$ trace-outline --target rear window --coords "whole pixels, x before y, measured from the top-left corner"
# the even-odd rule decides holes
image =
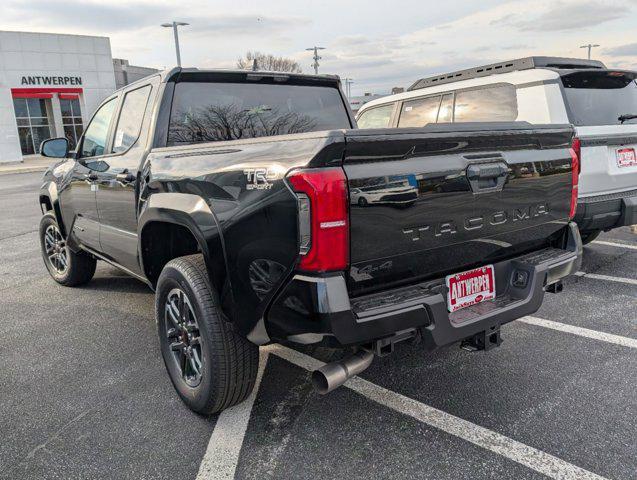
[[[454,122],[498,122],[515,121],[518,115],[516,89],[513,85],[507,84],[501,84],[478,89],[459,91],[456,94],[454,113]]]
[[[228,140],[233,140],[316,131],[351,128],[346,108],[337,89],[332,87],[291,85],[230,83],[209,83],[183,82],[176,84],[175,88],[168,135],[168,145],[177,145]]]
[[[624,123],[637,123],[637,118],[626,118],[633,115],[637,116],[637,85],[635,81],[637,73],[631,72],[596,71],[581,71],[565,75],[561,77],[568,106],[570,121],[577,126],[592,126],[621,124],[624,116]]]
[[[395,104],[391,103],[378,107],[371,108],[361,113],[357,120],[358,127],[363,129],[376,128],[385,128],[389,127],[392,114]]]

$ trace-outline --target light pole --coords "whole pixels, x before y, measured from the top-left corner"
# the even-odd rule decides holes
[[[349,78],[345,78],[344,80],[345,84],[346,95],[348,99],[351,97],[351,86],[354,82],[353,79]]]
[[[588,58],[590,61],[591,57],[591,53],[593,47],[594,48],[601,46],[598,44],[592,44],[588,43],[590,44],[580,46],[579,48],[584,48],[588,49]]]
[[[178,33],[178,26],[186,26],[190,24],[184,22],[180,22],[174,21],[170,23],[165,23],[161,25],[162,27],[173,28],[175,45],[177,62],[177,66],[181,67],[181,62],[179,42]]]
[[[318,74],[318,68],[320,64],[319,65],[318,59],[319,61],[322,57],[318,55],[318,50],[324,50],[325,48],[326,47],[321,47],[315,46],[310,48],[306,48],[307,51],[313,51],[314,53],[313,58],[314,62],[312,65],[316,74]]]

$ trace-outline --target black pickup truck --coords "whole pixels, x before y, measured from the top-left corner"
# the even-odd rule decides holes
[[[390,353],[396,343],[409,340],[429,349],[460,342],[467,349],[481,350],[500,345],[500,326],[537,310],[546,291],[559,292],[562,278],[579,269],[582,249],[578,231],[572,220],[577,198],[578,158],[571,148],[572,126],[517,123],[431,125],[415,129],[358,130],[336,77],[263,72],[174,69],[147,78],[114,93],[99,106],[73,153],[64,138],[43,141],[41,154],[62,159],[48,170],[38,198],[44,214],[39,230],[44,261],[55,282],[72,287],[90,282],[100,259],[147,283],[156,293],[156,315],[161,352],[175,389],[191,409],[209,414],[243,401],[253,388],[258,366],[258,346],[274,342],[293,342],[352,350],[352,355],[316,371],[312,377],[318,391],[325,393],[368,366],[374,356]]]

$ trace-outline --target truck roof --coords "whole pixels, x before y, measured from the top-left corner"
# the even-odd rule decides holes
[[[292,79],[294,83],[307,84],[327,84],[331,86],[338,86],[340,83],[340,77],[336,75],[325,74],[317,75],[297,73],[266,71],[261,71],[230,69],[205,69],[173,67],[152,74],[122,87],[116,91],[129,90],[137,84],[145,82],[148,77],[159,76],[162,83],[182,81],[195,81],[198,77],[202,77],[206,78],[210,81],[227,81],[231,82],[252,81],[258,81],[264,78],[269,78],[274,80],[274,82],[286,82]]]
[[[545,68],[559,70],[582,69],[602,69],[606,68],[602,61],[560,57],[534,56],[474,67],[444,74],[440,74],[423,78],[418,80],[409,87],[406,91],[411,91],[432,86],[457,82],[464,80],[517,71],[539,68]]]
[[[290,78],[301,80],[323,82],[327,80],[331,82],[340,82],[340,77],[336,75],[323,74],[319,75],[296,73],[259,70],[221,69],[209,69],[187,68],[176,67],[160,72],[163,81],[176,81],[183,77],[205,76],[223,78],[221,77],[236,78],[244,75],[249,79],[256,79],[264,77],[279,79],[283,81]]]

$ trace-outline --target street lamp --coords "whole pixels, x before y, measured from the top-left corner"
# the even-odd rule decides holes
[[[162,27],[173,28],[175,44],[177,63],[178,66],[181,67],[181,62],[179,42],[178,33],[178,26],[186,26],[190,24],[183,22],[178,22],[174,21],[170,23],[165,23],[161,24]]]
[[[579,48],[584,48],[588,49],[588,58],[590,61],[591,57],[591,52],[592,48],[595,48],[601,46],[598,44],[592,44],[588,43],[590,44],[580,46]]]

